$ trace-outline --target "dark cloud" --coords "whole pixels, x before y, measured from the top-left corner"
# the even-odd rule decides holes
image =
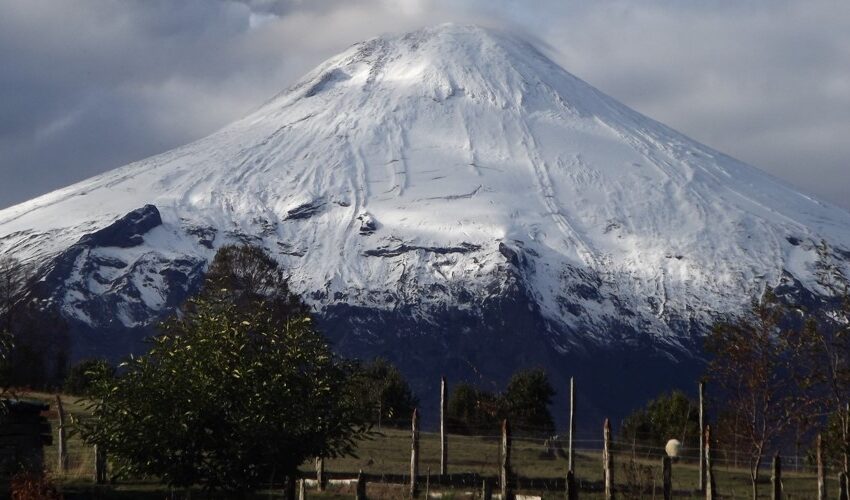
[[[103,171],[201,137],[250,111],[327,57],[364,38],[447,21],[497,24],[524,32],[567,69],[629,105],[723,151],[754,164],[813,194],[850,208],[850,41],[850,3],[827,0],[676,1],[672,0],[527,1],[515,0],[78,0],[72,3],[49,0],[6,0],[0,6],[0,207],[7,206]]]

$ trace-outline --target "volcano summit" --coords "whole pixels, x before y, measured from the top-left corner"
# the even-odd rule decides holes
[[[221,245],[243,242],[264,246],[291,276],[292,287],[309,301],[337,349],[351,355],[383,355],[395,361],[425,389],[441,374],[499,383],[517,366],[544,365],[558,381],[576,372],[595,381],[591,399],[598,410],[617,411],[604,387],[633,388],[636,400],[664,386],[696,373],[699,339],[718,316],[741,313],[767,288],[807,301],[829,300],[836,292],[831,276],[850,276],[850,213],[799,193],[762,172],[696,142],[632,110],[565,71],[530,44],[512,35],[470,26],[444,25],[394,37],[382,37],[359,43],[327,61],[252,114],[204,139],[0,211],[0,252],[28,261],[39,268],[40,292],[72,326],[76,355],[126,355],[201,282],[206,264]]]

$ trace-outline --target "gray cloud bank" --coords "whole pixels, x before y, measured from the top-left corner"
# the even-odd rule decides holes
[[[850,2],[843,0],[712,0],[597,0],[591,2],[564,0],[78,0],[3,0],[0,4],[0,209],[84,178],[204,136],[253,109],[320,62],[354,42],[386,32],[398,32],[447,21],[497,25],[526,33],[569,71],[638,110],[716,148],[755,165],[822,199],[850,208]]]

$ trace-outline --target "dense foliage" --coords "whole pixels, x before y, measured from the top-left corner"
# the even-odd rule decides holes
[[[555,429],[553,418],[549,410],[555,392],[549,381],[545,371],[538,369],[517,372],[512,376],[502,397],[505,415],[511,420],[512,429],[518,434],[549,435],[553,434]]]
[[[498,431],[501,419],[509,418],[514,434],[523,435],[547,436],[554,433],[555,428],[549,407],[555,392],[543,370],[524,370],[514,374],[502,394],[494,394],[480,389],[468,384],[457,384],[451,393],[447,405],[447,424],[451,432],[466,434],[486,434]]]
[[[251,247],[227,247],[217,255],[204,291],[186,307],[183,314],[166,322],[147,354],[127,360],[116,378],[102,377],[95,382],[92,393],[92,420],[78,423],[85,441],[104,447],[118,467],[118,474],[152,475],[173,486],[201,485],[206,488],[245,491],[273,481],[295,478],[297,467],[308,458],[318,456],[333,457],[353,452],[355,442],[367,432],[357,407],[345,390],[345,371],[311,321],[305,306],[289,293],[275,263]]]
[[[447,425],[449,432],[467,435],[484,435],[497,433],[499,427],[499,421],[503,416],[501,402],[498,396],[492,393],[479,389],[469,383],[460,383],[455,385],[450,394],[447,403]]]
[[[664,446],[669,439],[679,439],[684,446],[698,447],[700,436],[698,403],[690,399],[682,391],[673,391],[668,394],[663,394],[648,402],[645,407],[635,411],[625,419],[620,432],[623,439],[632,442],[644,443],[653,446]]]
[[[413,393],[407,381],[396,367],[383,358],[378,358],[368,363],[353,362],[348,371],[348,389],[353,399],[358,402],[361,413],[361,419],[379,427],[385,426],[400,427],[409,425],[412,413],[418,404],[418,400]]]

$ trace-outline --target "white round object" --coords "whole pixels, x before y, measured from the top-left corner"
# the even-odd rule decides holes
[[[669,457],[674,458],[678,457],[681,447],[681,442],[676,439],[670,439],[667,443],[665,447],[665,451]]]

